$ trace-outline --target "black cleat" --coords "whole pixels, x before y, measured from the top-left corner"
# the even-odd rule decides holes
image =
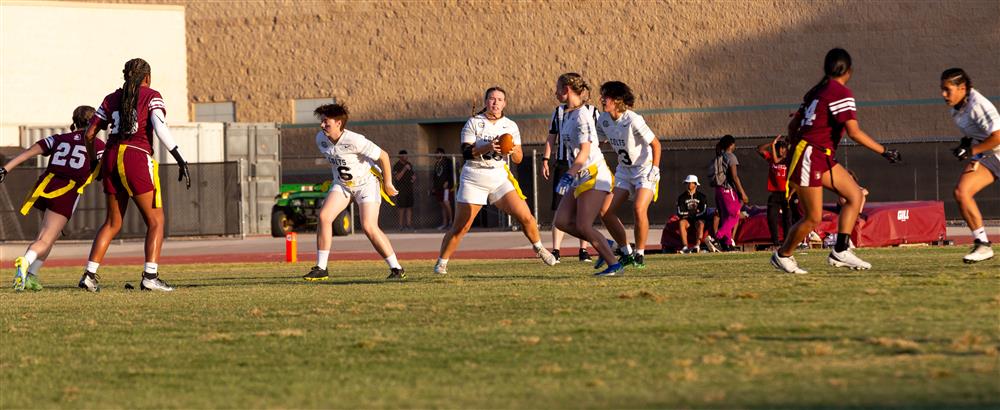
[[[317,266],[314,266],[309,273],[308,273],[302,277],[307,281],[320,281],[329,279],[328,271],[325,269],[321,269]]]
[[[555,258],[557,262],[560,261],[560,250],[558,249],[553,249],[551,252],[552,254]]]
[[[578,257],[581,262],[591,262],[593,261],[589,253],[585,248],[581,248],[579,252]]]
[[[91,292],[100,292],[99,279],[100,277],[95,273],[85,271],[78,284],[78,287]]]
[[[388,280],[403,280],[406,278],[405,271],[403,268],[391,268],[390,271],[390,275],[385,279]]]

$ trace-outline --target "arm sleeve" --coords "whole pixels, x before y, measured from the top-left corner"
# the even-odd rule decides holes
[[[987,102],[985,103],[976,105],[971,113],[974,121],[985,133],[988,136],[994,132],[1000,130],[1000,114],[998,114],[996,107]]]
[[[730,152],[726,154],[726,158],[727,166],[739,166],[740,164],[738,159],[736,155]]]
[[[154,94],[149,102],[147,107],[150,112],[158,111],[162,111],[162,112],[165,117],[166,111],[165,104],[162,97],[159,93],[154,91]]]
[[[578,118],[578,124],[577,128],[578,134],[578,143],[592,143],[597,142],[596,124],[592,116],[587,115],[579,109],[576,111]],[[595,146],[591,147],[591,149],[600,149],[594,144]]]
[[[850,90],[845,88],[843,93],[838,93],[828,105],[831,114],[837,123],[843,124],[850,120],[857,120],[856,109],[856,102]]]
[[[511,133],[513,138],[513,141],[515,145],[521,145],[522,143],[521,135],[519,129],[519,128],[516,124],[516,123],[511,122],[513,126],[513,129]]]
[[[150,120],[152,123],[157,136],[161,142],[167,149],[169,151],[177,147],[177,145],[173,138],[167,125],[166,126],[164,115],[165,111],[161,110],[157,110],[153,111],[150,111]]]
[[[633,121],[633,125],[632,129],[634,137],[639,141],[649,144],[656,138],[655,135],[648,126],[643,117],[639,115],[635,115]]]
[[[53,150],[55,146],[55,136],[49,136],[35,143],[41,147],[43,156],[47,156],[51,155]]]

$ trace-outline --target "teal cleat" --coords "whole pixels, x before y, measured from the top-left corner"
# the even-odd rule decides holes
[[[43,288],[38,278],[35,274],[29,272],[26,276],[25,288],[32,291],[41,291]]]

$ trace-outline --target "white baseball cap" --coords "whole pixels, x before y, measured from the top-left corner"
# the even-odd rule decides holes
[[[684,179],[683,183],[692,183],[692,182],[699,186],[700,186],[700,184],[696,175],[689,175]]]

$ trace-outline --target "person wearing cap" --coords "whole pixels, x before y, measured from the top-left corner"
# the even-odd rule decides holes
[[[693,227],[696,229],[696,238],[701,239],[703,236],[705,225],[704,221],[707,214],[707,200],[705,195],[698,191],[699,183],[697,176],[693,175],[688,175],[683,182],[688,188],[677,198],[677,214],[680,218],[679,223],[679,227],[681,240],[684,245],[680,253],[689,253],[693,252],[697,253],[699,249],[697,245],[691,249],[689,246],[688,235],[688,230]],[[712,249],[712,246],[706,243],[707,249]]]
[[[411,164],[408,160],[408,152],[402,149],[399,153],[399,159],[393,166],[392,171],[394,184],[399,192],[395,200],[398,211],[398,222],[400,229],[406,229],[413,230],[412,219],[412,211],[414,204],[414,195],[413,188],[416,182],[416,175]]]

